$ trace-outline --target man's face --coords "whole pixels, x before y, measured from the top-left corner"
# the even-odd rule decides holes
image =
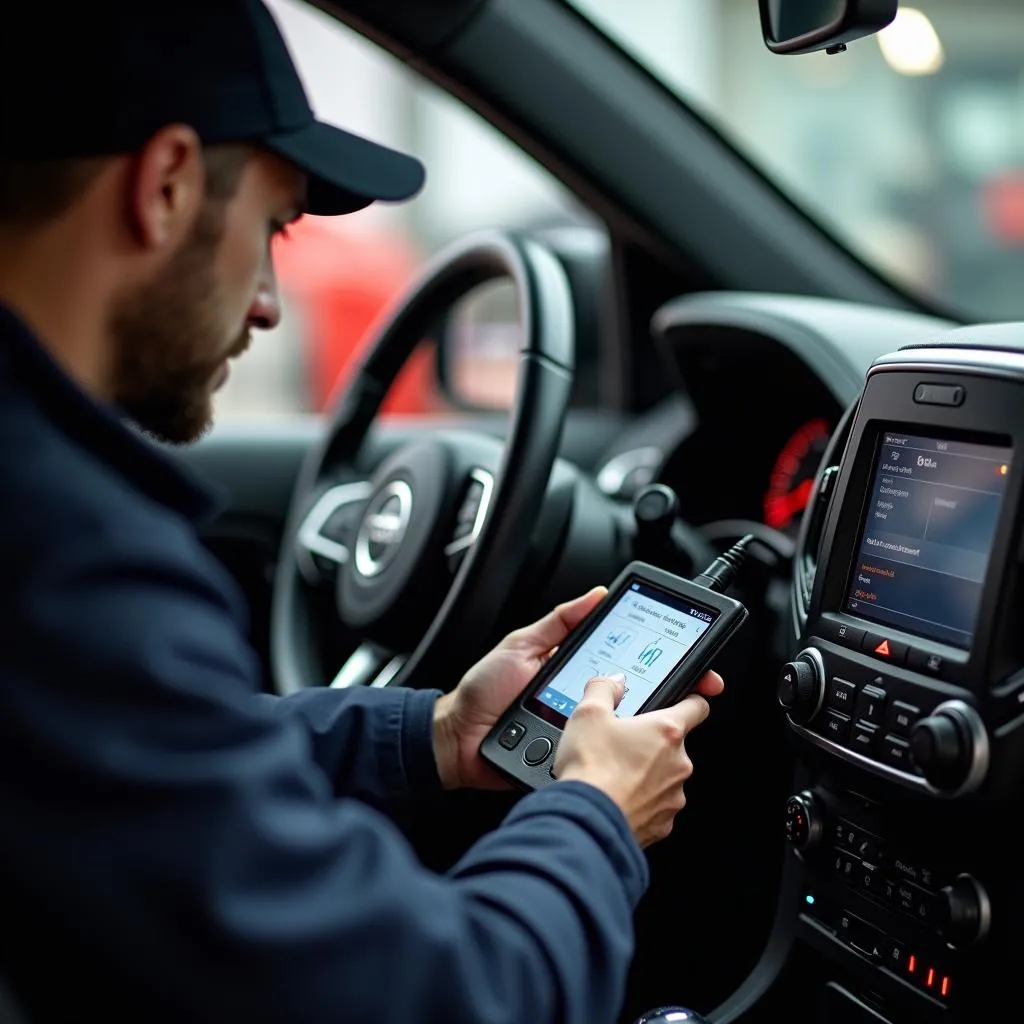
[[[198,439],[212,424],[214,392],[228,379],[228,361],[248,348],[252,328],[273,328],[280,316],[271,252],[272,237],[297,216],[304,179],[301,173],[269,153],[256,152],[246,166],[236,194],[228,201],[207,199],[188,238],[148,282],[119,298],[112,322],[115,349],[114,400],[143,430],[165,441],[181,445]]]

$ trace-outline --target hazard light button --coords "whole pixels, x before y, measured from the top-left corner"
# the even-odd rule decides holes
[[[908,645],[877,633],[867,632],[862,642],[863,651],[887,662],[900,665],[905,664],[908,653]]]

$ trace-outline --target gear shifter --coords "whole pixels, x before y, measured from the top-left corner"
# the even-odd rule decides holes
[[[708,1024],[706,1018],[686,1008],[677,1006],[664,1006],[650,1011],[638,1018],[635,1024]]]
[[[678,518],[679,500],[673,489],[663,484],[650,484],[640,489],[634,499],[632,509],[636,527],[632,557],[655,565],[688,578],[701,566],[709,563],[717,554],[705,540]]]

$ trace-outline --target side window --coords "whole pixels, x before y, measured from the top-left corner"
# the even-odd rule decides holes
[[[458,237],[484,227],[596,226],[588,212],[549,174],[483,120],[379,48],[301,0],[268,0],[294,55],[315,111],[321,118],[418,156],[428,166],[428,184],[419,196],[407,204],[380,204],[343,218],[304,218],[290,229],[290,237],[274,243],[283,310],[281,326],[258,337],[218,398],[219,418],[266,417],[323,410],[338,382],[345,377],[378,316],[400,296],[426,260]],[[456,350],[470,349],[454,382],[474,404],[506,408],[515,386],[516,309],[498,282],[488,302],[469,297],[458,309]],[[388,397],[384,412],[409,416],[450,410],[435,384],[433,347],[425,342],[411,359]]]

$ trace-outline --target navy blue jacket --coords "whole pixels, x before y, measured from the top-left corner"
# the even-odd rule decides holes
[[[282,699],[259,693],[259,665],[247,642],[244,602],[234,583],[196,538],[196,520],[209,512],[208,497],[163,454],[72,384],[16,316],[0,310],[0,966],[33,1020],[71,1021],[95,1014],[102,1020],[309,1024],[333,1021],[453,1024],[595,1024],[616,1019],[633,942],[632,912],[647,882],[646,863],[617,807],[594,787],[563,782],[526,797],[445,876],[427,871],[380,806],[440,791],[430,732],[436,690],[322,690]]]

